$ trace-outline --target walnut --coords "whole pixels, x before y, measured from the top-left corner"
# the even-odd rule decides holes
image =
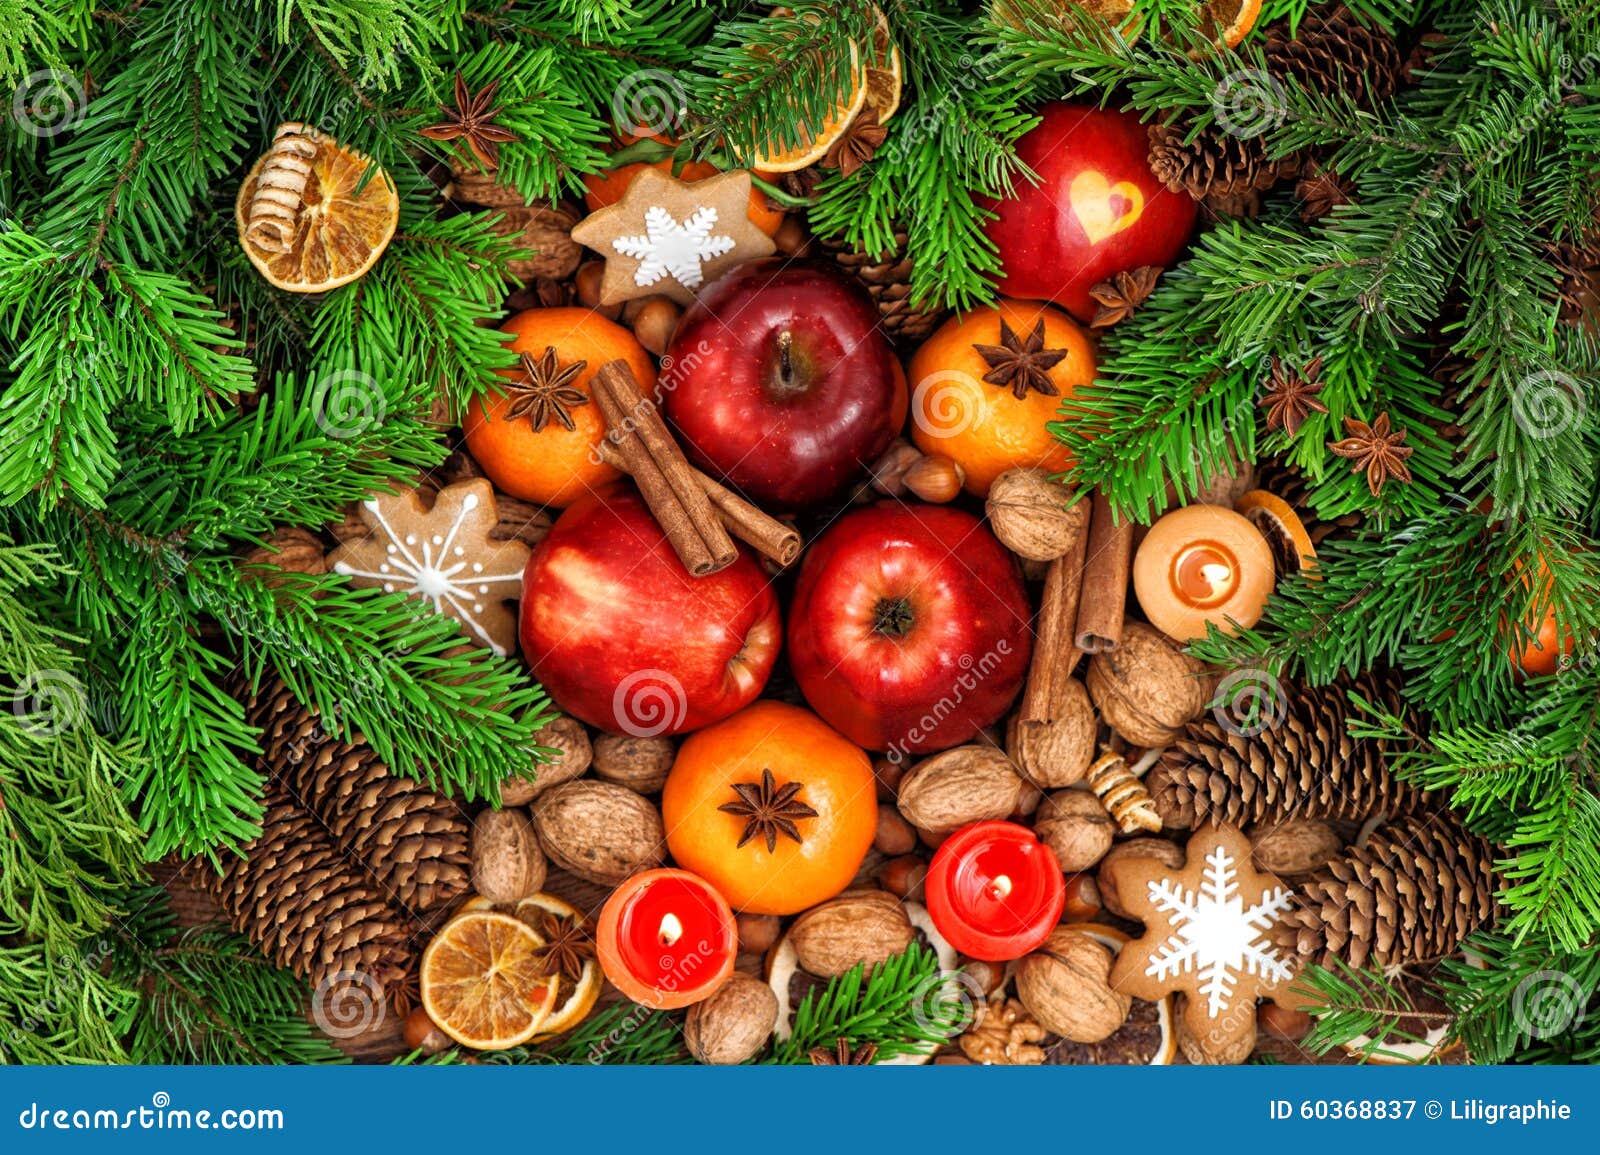
[[[1073,490],[1052,480],[1045,471],[1033,467],[1008,470],[996,478],[989,492],[986,508],[993,532],[1002,543],[1022,558],[1038,561],[1050,561],[1070,551],[1086,528],[1089,508],[1087,502],[1072,503]]]
[[[899,901],[886,892],[875,890],[851,891],[812,908],[796,919],[788,935],[802,969],[823,978],[835,977],[862,963],[870,967],[906,950],[914,939],[914,931]]]
[[[976,1063],[1003,1065],[1039,1065],[1045,1061],[1046,1053],[1040,1044],[1049,1033],[1031,1017],[1016,998],[990,1002],[981,1002],[977,1005],[971,1026],[959,1040],[960,1049],[966,1057]]]
[[[1070,786],[1083,778],[1094,755],[1097,720],[1084,684],[1075,678],[1067,678],[1051,693],[1055,699],[1050,710],[1053,720],[1048,722],[1030,722],[1014,716],[1007,731],[1007,749],[1018,769],[1033,784],[1045,790]]]
[[[643,794],[652,794],[661,790],[672,767],[675,757],[675,745],[668,737],[636,737],[627,735],[603,734],[596,738],[594,745],[594,771],[597,776]]]
[[[1106,909],[1123,918],[1133,917],[1123,906],[1118,896],[1116,873],[1119,865],[1132,859],[1154,858],[1171,867],[1181,867],[1185,862],[1183,849],[1173,843],[1160,838],[1147,837],[1132,839],[1116,846],[1101,860],[1097,874],[1097,887],[1100,898]]]
[[[1047,796],[1035,816],[1034,828],[1039,837],[1054,853],[1063,872],[1071,874],[1091,869],[1111,850],[1116,828],[1105,808],[1092,794],[1082,790],[1061,790]]]
[[[518,540],[531,548],[541,541],[552,525],[552,518],[548,512],[527,502],[505,495],[497,490],[495,495],[498,520],[487,536],[492,541]]]
[[[1071,1041],[1083,1043],[1100,1042],[1116,1032],[1126,1020],[1132,1005],[1131,997],[1110,987],[1109,978],[1113,957],[1110,950],[1081,932],[1065,925],[1054,928],[1040,948],[1017,963],[1016,992],[1027,1011],[1046,1029]]]
[[[748,1060],[762,1049],[775,1031],[779,1008],[776,993],[764,982],[743,972],[735,972],[713,994],[689,1008],[684,1024],[684,1042],[691,1054],[702,1063],[717,1065],[734,1065]]]
[[[507,263],[507,272],[518,281],[531,282],[543,277],[559,280],[574,274],[581,260],[584,249],[571,238],[571,230],[580,218],[575,209],[565,205],[554,208],[543,205],[502,206],[490,228],[499,235],[515,238],[533,255],[513,259]]]
[[[273,567],[279,570],[316,576],[326,574],[328,570],[323,542],[317,535],[306,529],[286,527],[273,531],[261,545],[250,550],[242,557],[240,564],[246,576],[263,578],[271,583],[277,576],[263,572],[250,573],[264,567]]]
[[[1257,867],[1269,873],[1283,877],[1309,873],[1324,866],[1344,849],[1343,840],[1328,822],[1310,819],[1291,819],[1255,829],[1252,833],[1252,856]]]
[[[533,804],[533,818],[539,840],[550,860],[582,879],[613,887],[636,872],[660,865],[664,859],[665,835],[660,812],[653,804],[627,788],[608,783],[585,779],[564,783],[540,795]]]
[[[1006,754],[992,746],[970,745],[948,750],[922,761],[906,774],[899,786],[899,809],[912,826],[934,835],[946,834],[975,821],[1006,818],[1018,810],[1025,784]]]
[[[540,890],[547,876],[547,864],[528,816],[520,809],[485,810],[474,821],[471,840],[471,875],[474,891],[497,905],[508,905]]]
[[[586,728],[575,719],[563,716],[551,719],[534,734],[537,745],[557,751],[553,761],[536,763],[533,768],[535,776],[532,780],[518,777],[505,779],[501,787],[502,804],[508,806],[525,805],[550,788],[580,776],[589,768],[592,756],[591,742]]]
[[[1087,689],[1103,720],[1130,745],[1159,748],[1175,740],[1184,724],[1202,713],[1214,692],[1212,668],[1185,654],[1178,645],[1147,624],[1130,620],[1124,623],[1122,639],[1116,648],[1093,655],[1086,676]]]

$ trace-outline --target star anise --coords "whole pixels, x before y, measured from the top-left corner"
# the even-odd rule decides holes
[[[820,1047],[811,1049],[808,1053],[810,1064],[819,1066],[832,1065],[869,1065],[874,1063],[878,1048],[875,1044],[866,1044],[858,1048],[852,1048],[850,1041],[840,1037],[832,1050]]]
[[[887,138],[887,127],[878,123],[876,108],[866,108],[849,125],[844,133],[830,145],[821,162],[821,167],[838,169],[842,175],[848,177],[871,159]]]
[[[764,838],[769,853],[775,850],[779,832],[799,843],[804,840],[796,824],[797,819],[817,817],[819,812],[795,798],[804,785],[799,782],[790,782],[779,788],[770,769],[763,769],[760,783],[734,783],[731,788],[739,795],[739,800],[721,805],[719,810],[748,820],[736,847],[742,847],[759,836]]]
[[[1298,373],[1285,367],[1280,358],[1274,357],[1268,387],[1262,398],[1268,430],[1283,428],[1292,438],[1310,412],[1328,413],[1328,408],[1315,396],[1324,386],[1321,376],[1323,359],[1320,355],[1306,363]]]
[[[535,432],[542,431],[553,417],[569,431],[576,429],[570,410],[589,403],[590,398],[584,391],[570,384],[586,366],[586,361],[576,361],[560,367],[555,349],[548,346],[537,361],[529,353],[521,353],[521,360],[526,379],[512,383],[508,388],[514,399],[503,417],[508,421],[528,416]]]
[[[1030,389],[1048,396],[1056,396],[1059,392],[1048,372],[1069,354],[1066,349],[1045,349],[1044,319],[1042,315],[1025,340],[1018,337],[1005,320],[1001,320],[1000,345],[973,344],[973,348],[991,368],[981,379],[990,384],[1010,387],[1018,400],[1026,399]]]
[[[444,119],[440,124],[421,129],[421,134],[430,139],[442,141],[462,139],[485,169],[494,170],[498,165],[498,144],[516,142],[520,140],[513,132],[493,122],[503,109],[492,105],[500,82],[492,82],[471,96],[459,71],[455,79],[454,92],[455,108],[441,106],[440,111]]]
[[[1338,456],[1352,460],[1353,472],[1365,471],[1368,487],[1374,497],[1380,496],[1384,485],[1390,478],[1405,483],[1411,481],[1411,474],[1405,462],[1415,450],[1402,444],[1407,436],[1407,430],[1391,431],[1390,417],[1385,413],[1378,416],[1371,425],[1352,418],[1346,418],[1344,424],[1347,437],[1342,440],[1328,443],[1328,448]]]
[[[596,959],[596,948],[582,914],[562,915],[548,911],[540,911],[537,924],[534,928],[544,940],[544,945],[534,952],[535,960],[546,975],[559,973],[565,980],[575,983],[581,979],[585,964]]]
[[[1091,288],[1090,295],[1099,304],[1090,325],[1095,328],[1109,327],[1123,320],[1145,301],[1153,290],[1162,271],[1159,266],[1145,266],[1129,271],[1119,272],[1114,277]]]

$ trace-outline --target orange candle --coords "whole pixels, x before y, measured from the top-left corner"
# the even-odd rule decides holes
[[[1259,621],[1275,582],[1274,561],[1266,538],[1243,516],[1225,507],[1201,504],[1176,509],[1157,520],[1140,544],[1133,563],[1133,580],[1138,603],[1151,623],[1177,641],[1187,641],[1205,636],[1209,622],[1230,633],[1234,626],[1249,627]]]
[[[613,893],[602,910],[597,927],[597,955],[607,979],[631,1000],[658,1009],[680,1008],[702,1000],[714,992],[731,975],[738,947],[735,918],[723,897],[699,876],[679,869],[664,868],[643,872],[624,881]]]

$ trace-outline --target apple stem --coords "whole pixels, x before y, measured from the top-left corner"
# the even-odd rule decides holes
[[[876,632],[891,637],[902,637],[909,633],[915,622],[914,614],[909,603],[903,598],[883,598],[874,606],[874,618],[873,627]]]
[[[779,371],[782,384],[786,387],[792,387],[793,381],[792,345],[793,340],[792,335],[787,329],[779,333],[777,339],[779,358]]]

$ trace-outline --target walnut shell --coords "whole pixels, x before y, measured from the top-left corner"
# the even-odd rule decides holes
[[[1119,865],[1130,860],[1155,858],[1170,867],[1179,868],[1185,861],[1183,848],[1162,838],[1144,837],[1129,840],[1114,847],[1100,862],[1096,877],[1100,898],[1105,908],[1121,917],[1138,921],[1122,904],[1118,895],[1116,875]]]
[[[1053,929],[1039,949],[1018,962],[1015,976],[1017,996],[1035,1020],[1050,1031],[1070,1041],[1085,1043],[1100,1042],[1116,1032],[1126,1020],[1133,1004],[1131,997],[1110,987],[1109,976],[1113,958],[1110,950],[1082,933],[1063,925]]]
[[[1252,837],[1252,856],[1257,868],[1281,877],[1308,873],[1319,869],[1344,850],[1343,840],[1328,822],[1310,819],[1291,819],[1261,828]]]
[[[484,810],[474,821],[471,839],[471,877],[474,891],[497,905],[509,905],[542,889],[547,873],[547,865],[532,824],[524,810],[514,809]]]
[[[802,969],[825,979],[840,975],[861,963],[871,967],[907,949],[914,939],[914,930],[902,906],[891,894],[875,890],[852,891],[818,905],[797,917],[788,934]]]
[[[675,756],[675,744],[667,737],[635,737],[627,735],[601,734],[594,741],[594,772],[599,777],[626,787],[640,794],[653,794],[661,790],[672,767]]]
[[[1166,746],[1178,736],[1183,725],[1203,712],[1215,689],[1212,668],[1189,656],[1163,634],[1145,623],[1129,620],[1124,623],[1122,639],[1115,649],[1093,655],[1086,676],[1087,689],[1102,720],[1131,745],[1146,747]]]
[[[974,821],[1005,818],[1018,810],[1025,783],[1005,753],[988,745],[969,745],[947,750],[922,761],[905,775],[898,789],[899,811],[914,827],[935,835],[946,834]]]
[[[1016,716],[1012,719],[1007,732],[1007,749],[1016,767],[1033,784],[1047,790],[1068,786],[1082,780],[1094,756],[1097,720],[1084,685],[1075,678],[1068,678],[1053,692],[1052,719],[1049,723],[1025,721]]]
[[[1063,873],[1072,874],[1093,868],[1111,849],[1116,829],[1114,821],[1097,798],[1084,790],[1061,790],[1046,796],[1035,816],[1034,828],[1039,838],[1054,852]]]
[[[588,881],[613,887],[637,871],[661,865],[665,855],[665,833],[659,809],[638,794],[615,784],[585,779],[564,783],[540,795],[533,804],[533,818],[539,840],[549,858],[559,866]]]
[[[534,734],[538,745],[556,750],[558,755],[552,761],[537,763],[534,768],[535,778],[531,781],[524,778],[507,778],[501,786],[502,804],[508,806],[525,805],[550,788],[578,777],[589,768],[592,757],[592,747],[586,727],[575,719],[563,716],[551,719]]]
[[[260,567],[273,567],[279,570],[310,575],[322,575],[328,572],[325,549],[322,540],[314,533],[303,528],[284,527],[275,530],[258,546],[243,554],[240,563],[246,577],[259,577],[269,581],[277,579],[277,575],[262,572],[250,573]]]
[[[531,548],[541,541],[552,525],[552,519],[549,513],[539,507],[504,494],[497,490],[495,495],[498,520],[487,536],[492,541],[519,541]]]
[[[512,277],[524,283],[543,278],[560,280],[572,275],[582,259],[583,248],[571,238],[571,230],[580,218],[576,211],[567,206],[553,208],[543,205],[525,206],[502,206],[490,229],[499,235],[516,239],[533,255],[507,261],[507,270]]]
[[[1085,501],[1072,504],[1073,492],[1069,487],[1052,481],[1044,470],[1033,468],[1019,468],[1005,471],[993,482],[987,499],[986,510],[995,536],[1021,558],[1038,561],[1054,560],[1071,550],[1086,528],[1089,508]]]
[[[758,1053],[775,1031],[779,1008],[776,994],[768,984],[748,974],[736,971],[714,993],[689,1008],[684,1025],[684,1042],[690,1053],[700,1062],[715,1065],[734,1065],[744,1062]]]

